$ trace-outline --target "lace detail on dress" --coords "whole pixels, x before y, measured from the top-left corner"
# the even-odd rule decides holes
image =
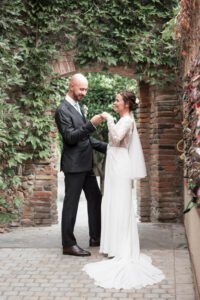
[[[130,143],[133,127],[133,121],[131,117],[126,115],[127,116],[122,117],[115,125],[112,115],[107,118],[107,122],[109,133],[109,144],[110,146],[127,148],[128,149]]]

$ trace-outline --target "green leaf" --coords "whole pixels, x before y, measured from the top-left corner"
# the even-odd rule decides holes
[[[13,199],[13,201],[17,208],[20,208],[22,203],[21,199],[20,199],[16,197]]]
[[[14,158],[10,158],[8,161],[8,164],[10,168],[14,166],[15,167],[19,164],[17,162]]]
[[[14,185],[21,185],[21,181],[19,177],[15,175],[13,178],[13,181],[12,181]]]
[[[12,220],[12,216],[11,215],[6,213],[0,212],[0,219],[2,224],[4,224],[11,221]]]

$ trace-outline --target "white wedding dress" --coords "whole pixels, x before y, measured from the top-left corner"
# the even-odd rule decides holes
[[[105,176],[104,195],[102,201],[102,225],[100,249],[100,253],[107,254],[110,259],[106,258],[99,262],[90,263],[84,266],[83,270],[91,277],[95,280],[95,284],[104,288],[128,289],[133,288],[140,288],[157,283],[164,279],[165,277],[162,271],[152,265],[150,257],[140,253],[139,239],[137,226],[132,199],[132,178],[141,178],[146,176],[146,171],[143,154],[137,131],[135,121],[133,116],[125,115],[115,124],[113,118],[109,115],[107,122],[109,133],[109,144],[106,161]]]

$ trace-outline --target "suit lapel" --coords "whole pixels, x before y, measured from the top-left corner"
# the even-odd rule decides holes
[[[86,120],[83,112],[81,108],[82,115],[78,112],[74,106],[70,104],[67,100],[64,99],[64,101],[63,99],[64,103],[71,112],[72,114],[76,116],[83,121],[86,122]]]
[[[82,115],[82,119],[83,119],[85,123],[86,121],[86,119],[83,111],[81,107],[80,107]]]

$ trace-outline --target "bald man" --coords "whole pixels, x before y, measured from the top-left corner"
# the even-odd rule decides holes
[[[79,105],[82,98],[86,95],[88,87],[88,80],[81,74],[75,74],[71,79],[69,85],[69,90],[65,98],[56,109],[55,118],[58,129],[62,136],[63,144],[63,148],[61,158],[61,169],[65,175],[65,195],[62,214],[62,236],[63,254],[78,256],[88,256],[92,254],[78,246],[74,234],[74,230],[79,200],[82,189],[83,189],[87,200],[89,231],[90,238],[89,245],[91,246],[99,246],[100,242],[101,220],[101,200],[102,196],[97,183],[96,177],[93,171],[93,149],[94,149],[105,154],[108,144],[98,141],[90,135],[96,130],[96,126],[102,121],[102,117],[99,115],[95,115],[89,122],[85,117]]]

